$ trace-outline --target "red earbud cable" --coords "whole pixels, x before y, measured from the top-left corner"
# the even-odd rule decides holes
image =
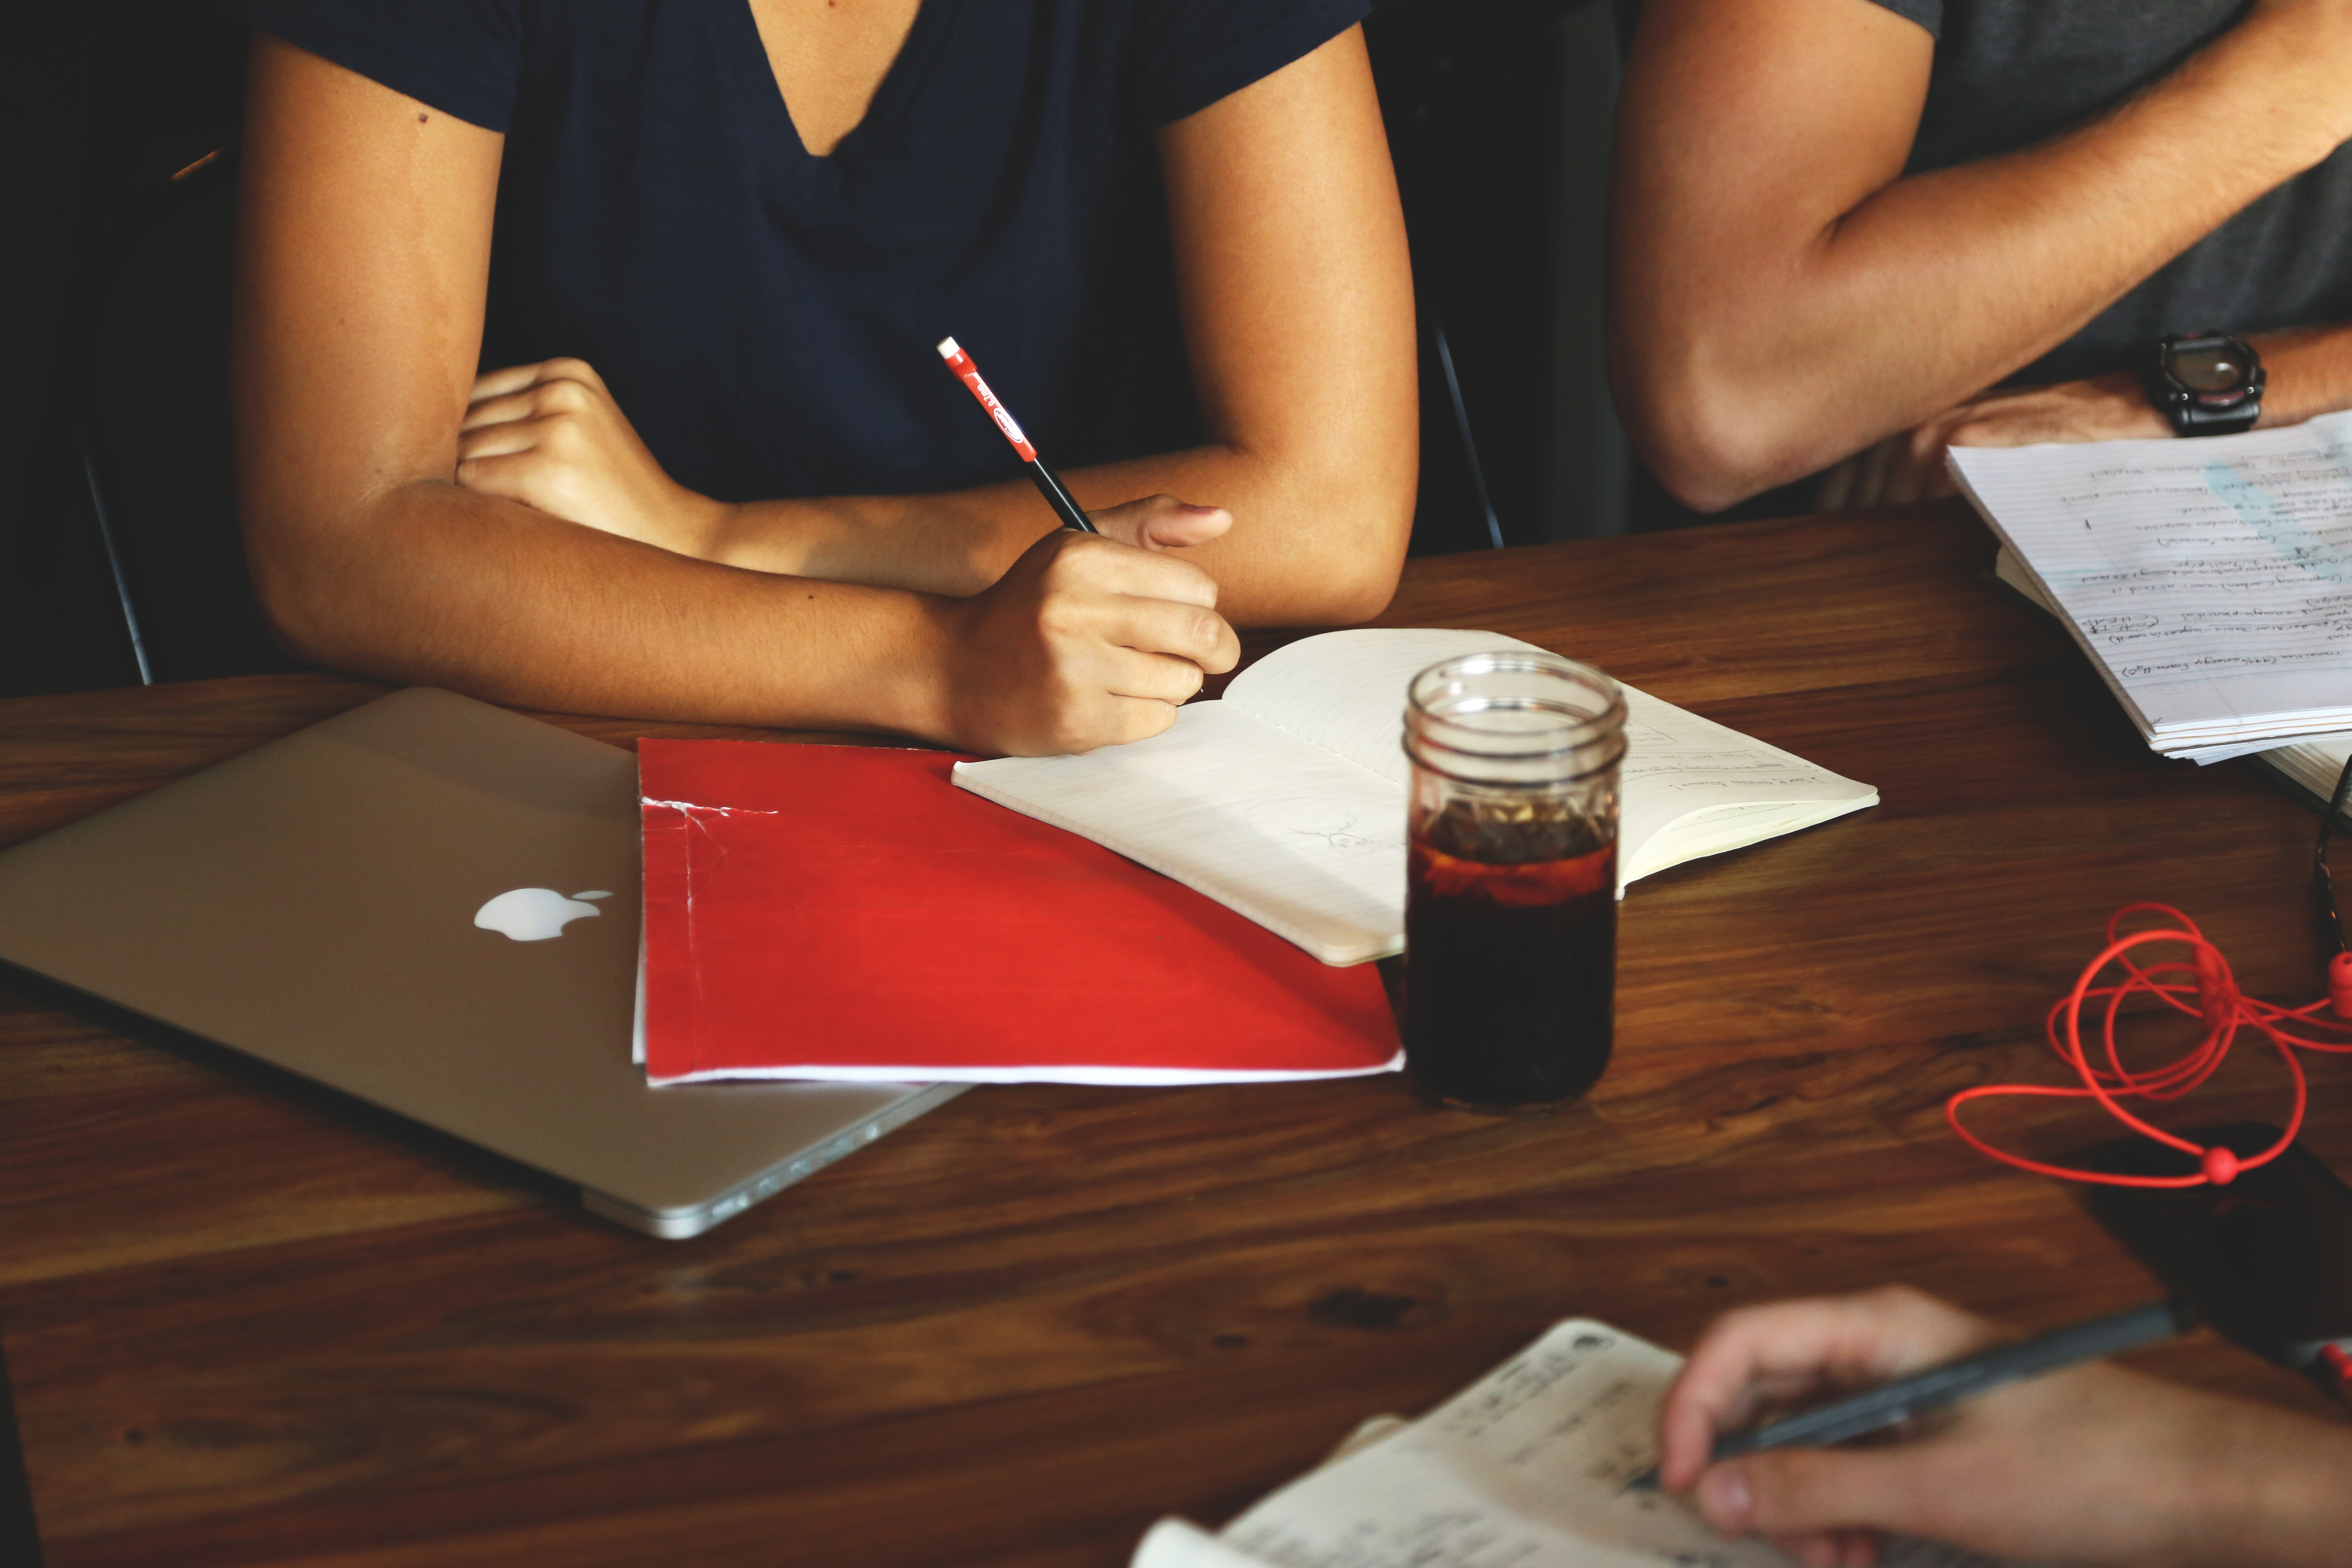
[[[2319,1028],[2352,1037],[2352,953],[2338,953],[2329,967],[2327,998],[2294,1009],[2249,997],[2239,990],[2224,957],[2185,914],[2166,905],[2141,902],[2119,910],[2106,923],[2107,944],[2049,1015],[2046,1028],[2050,1047],[2082,1079],[2080,1086],[1985,1085],[1958,1092],[1947,1102],[1947,1118],[1958,1136],[1979,1152],[2015,1167],[2057,1178],[2119,1186],[2172,1188],[2231,1182],[2239,1173],[2270,1163],[2294,1141],[2305,1118],[2309,1090],[2296,1050],[2352,1054],[2352,1039],[2315,1040],[2291,1029]],[[1961,1121],[1960,1108],[1972,1100],[2007,1096],[2093,1099],[2134,1131],[2198,1159],[2200,1173],[2182,1176],[2139,1176],[2068,1168],[2038,1162],[1998,1149],[1971,1132]],[[2123,1100],[2177,1100],[2202,1084],[2221,1067],[2242,1028],[2255,1029],[2276,1049],[2294,1083],[2294,1110],[2278,1142],[2259,1153],[2242,1156],[2224,1147],[2205,1148],[2153,1125],[2126,1109]],[[2128,999],[2144,994],[2205,1025],[2202,1041],[2172,1062],[2137,1074],[2124,1067],[2116,1037],[2117,1019]],[[2105,1067],[2095,1064],[2081,1036],[2084,1005],[2103,1001],[2100,1032]],[[2189,956],[2143,966],[2131,956],[2133,951],[2158,942],[2185,945]],[[2147,912],[2170,924],[2119,935],[2125,921]],[[2112,985],[2094,984],[2112,963],[2126,976]]]

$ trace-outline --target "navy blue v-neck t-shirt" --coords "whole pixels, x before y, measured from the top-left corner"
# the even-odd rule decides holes
[[[746,0],[231,0],[231,9],[257,26],[461,120],[504,133],[484,368],[570,355],[593,363],[654,454],[681,484],[725,500],[940,490],[1016,477],[1019,462],[933,351],[954,334],[1056,464],[1070,466],[1181,447],[1197,439],[1151,133],[1307,54],[1361,17],[1365,0],[925,0],[865,120],[825,158],[809,153],[791,120]]]

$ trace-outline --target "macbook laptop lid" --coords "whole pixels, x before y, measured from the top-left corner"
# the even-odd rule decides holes
[[[961,1091],[962,1085],[734,1084],[649,1089],[632,1058],[640,921],[638,806],[632,753],[452,693],[419,688],[394,694],[0,854],[0,959],[409,1117],[579,1185],[588,1209],[657,1237],[693,1236]]]

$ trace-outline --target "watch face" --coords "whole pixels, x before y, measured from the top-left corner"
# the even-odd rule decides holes
[[[2174,377],[2189,388],[2199,393],[2223,393],[2235,390],[2242,384],[2247,371],[2232,345],[2223,342],[2209,341],[2175,347],[2170,355],[2169,369]]]

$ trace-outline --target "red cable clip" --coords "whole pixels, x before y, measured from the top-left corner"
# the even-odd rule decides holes
[[[2322,1344],[2317,1358],[2325,1363],[2334,1377],[2338,1393],[2352,1397],[2352,1357],[2339,1343]]]
[[[2336,954],[2329,963],[2327,969],[2328,1006],[2330,1011],[2339,1018],[2352,1019],[2352,952],[2343,952]]]

